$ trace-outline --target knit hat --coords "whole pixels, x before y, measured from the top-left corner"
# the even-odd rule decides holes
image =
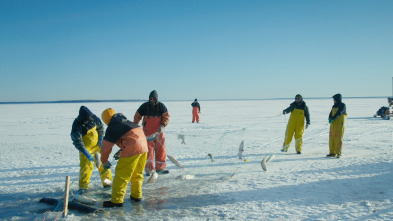
[[[114,109],[110,108],[107,108],[107,109],[103,111],[101,116],[104,123],[107,125],[109,124],[113,116],[116,112],[115,113]]]

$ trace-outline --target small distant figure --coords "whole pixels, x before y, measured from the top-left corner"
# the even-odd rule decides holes
[[[282,114],[284,115],[288,113],[291,113],[287,126],[285,135],[285,139],[283,145],[282,152],[287,152],[289,148],[293,135],[295,138],[295,146],[297,154],[301,154],[302,148],[303,138],[304,129],[307,129],[310,124],[310,117],[308,108],[306,104],[303,100],[301,95],[298,93],[295,97],[295,102],[291,103],[289,107],[284,110]],[[306,119],[306,127],[305,124],[304,119]]]
[[[330,129],[329,134],[329,153],[326,157],[335,157],[340,158],[342,153],[342,145],[344,132],[346,123],[347,115],[346,110],[346,106],[342,101],[342,95],[340,94],[336,94],[333,96],[334,104],[330,113],[329,116]]]
[[[199,115],[201,108],[200,110],[200,105],[197,100],[196,98],[193,103],[190,105],[193,107],[192,114],[193,115],[192,118],[192,123],[196,122],[195,121],[195,119],[198,124],[199,122]]]

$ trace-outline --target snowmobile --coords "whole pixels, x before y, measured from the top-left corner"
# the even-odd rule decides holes
[[[389,106],[388,107],[384,106],[379,109],[374,116],[375,117],[379,116],[383,119],[389,120],[391,118],[389,117],[393,117],[393,99],[390,97],[388,97],[388,102]]]
[[[385,106],[382,107],[378,110],[374,116],[375,117],[379,116],[384,119],[388,119],[389,115],[389,108]]]

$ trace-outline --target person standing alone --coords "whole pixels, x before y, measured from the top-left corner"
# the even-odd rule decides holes
[[[200,120],[199,116],[200,110],[200,105],[197,100],[196,98],[193,103],[190,105],[193,107],[192,112],[192,123],[196,122],[195,121],[195,119],[198,124],[199,122],[199,118]]]

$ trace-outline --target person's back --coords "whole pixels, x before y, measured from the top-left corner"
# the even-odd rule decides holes
[[[101,160],[105,168],[110,168],[111,164],[108,159],[114,145],[116,144],[120,149],[119,160],[116,166],[116,171],[113,184],[111,199],[110,201],[105,201],[103,205],[105,207],[119,207],[123,206],[124,198],[127,188],[128,182],[131,182],[131,200],[137,202],[141,201],[142,196],[143,172],[146,163],[148,147],[145,135],[141,127],[134,123],[126,119],[124,115],[120,113],[116,113],[112,108],[107,108],[102,114],[103,121],[108,125],[102,145],[101,156]]]

